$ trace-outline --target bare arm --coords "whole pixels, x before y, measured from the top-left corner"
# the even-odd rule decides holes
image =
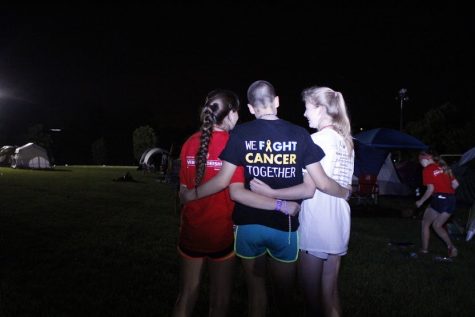
[[[316,186],[309,174],[305,172],[304,177],[304,182],[300,184],[291,187],[279,189],[273,189],[265,183],[259,179],[255,178],[250,182],[250,187],[252,191],[258,194],[273,198],[288,199],[290,200],[312,198],[316,190]]]
[[[418,208],[423,205],[426,200],[432,195],[434,191],[434,187],[433,184],[428,184],[425,192],[422,197],[418,200],[417,199],[416,204],[417,208]]]
[[[224,161],[219,173],[207,182],[199,186],[195,189],[188,189],[181,187],[180,190],[180,199],[182,203],[185,203],[194,200],[209,196],[218,192],[226,188],[229,184],[232,177],[237,166],[228,162]]]
[[[315,183],[317,188],[321,191],[329,195],[341,198],[348,199],[351,194],[351,184],[348,184],[347,188],[343,187],[340,185],[326,174],[320,162],[316,162],[306,166],[307,171],[310,175]]]
[[[454,190],[458,188],[459,184],[459,182],[457,181],[458,180],[454,178],[451,182],[451,185]]]
[[[231,199],[244,205],[255,208],[267,210],[276,210],[276,199],[271,198],[263,196],[246,189],[243,183],[234,183],[229,185],[230,191]],[[294,216],[300,209],[300,204],[292,201],[286,201],[282,203],[281,208],[281,212]]]

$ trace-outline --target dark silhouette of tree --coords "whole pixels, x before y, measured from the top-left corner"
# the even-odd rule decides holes
[[[136,129],[133,133],[133,149],[134,157],[139,163],[142,153],[147,149],[155,147],[157,142],[157,138],[155,132],[153,128],[147,125],[148,126],[143,126]]]
[[[417,137],[426,144],[433,148],[440,153],[449,153],[458,154],[462,153],[469,148],[473,146],[473,137],[475,129],[471,123],[474,119],[474,113],[463,113],[458,110],[456,106],[450,103],[446,103],[441,106],[428,111],[421,120],[409,123],[405,129],[408,133]]]
[[[106,164],[107,160],[107,150],[105,141],[104,137],[102,137],[93,142],[92,147],[92,157],[93,163],[97,165],[101,165]]]
[[[43,124],[37,124],[28,128],[25,138],[26,143],[30,143],[30,142],[40,146],[46,149],[48,153],[50,152],[52,147],[53,141],[51,135],[47,132],[45,130]]]

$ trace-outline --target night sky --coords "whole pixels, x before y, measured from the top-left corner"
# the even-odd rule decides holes
[[[73,163],[87,163],[90,159],[92,142],[104,136],[109,144],[111,163],[132,163],[132,131],[141,125],[151,125],[157,133],[160,146],[169,148],[172,143],[178,148],[187,135],[198,128],[198,109],[208,91],[217,88],[230,88],[240,94],[242,105],[241,121],[252,119],[247,112],[245,93],[249,84],[258,79],[265,79],[274,84],[281,101],[280,117],[306,127],[300,93],[303,88],[313,85],[328,86],[341,92],[346,99],[354,129],[382,127],[399,128],[400,102],[395,99],[400,88],[407,88],[409,97],[404,109],[404,121],[418,120],[428,110],[449,102],[472,112],[475,100],[474,61],[475,18],[472,11],[462,7],[436,7],[356,8],[270,4],[266,5],[163,5],[96,5],[92,6],[52,5],[24,6],[20,8],[2,8],[0,16],[0,137],[1,144],[18,145],[28,127],[41,122],[46,128],[62,128],[54,137],[63,150],[63,159]]]

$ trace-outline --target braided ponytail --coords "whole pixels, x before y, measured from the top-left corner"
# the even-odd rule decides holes
[[[234,92],[226,90],[214,90],[208,94],[204,105],[201,111],[200,117],[202,124],[200,128],[201,133],[200,140],[200,146],[195,157],[196,165],[195,188],[200,185],[204,176],[206,168],[209,145],[212,137],[213,129],[216,125],[220,125],[229,113],[231,111],[239,111],[239,100],[237,96]]]
[[[201,133],[200,140],[200,146],[195,158],[196,164],[196,168],[195,185],[199,186],[203,178],[207,161],[207,155],[214,124],[216,123],[216,117],[209,105],[205,105],[201,114],[201,118],[202,124],[200,129]],[[216,104],[213,105],[217,106]]]

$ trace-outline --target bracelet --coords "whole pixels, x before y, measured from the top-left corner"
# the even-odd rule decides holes
[[[287,207],[287,202],[288,201],[284,200],[277,199],[276,201],[275,210],[278,211],[282,212],[287,215],[288,215],[288,212],[286,211]]]

